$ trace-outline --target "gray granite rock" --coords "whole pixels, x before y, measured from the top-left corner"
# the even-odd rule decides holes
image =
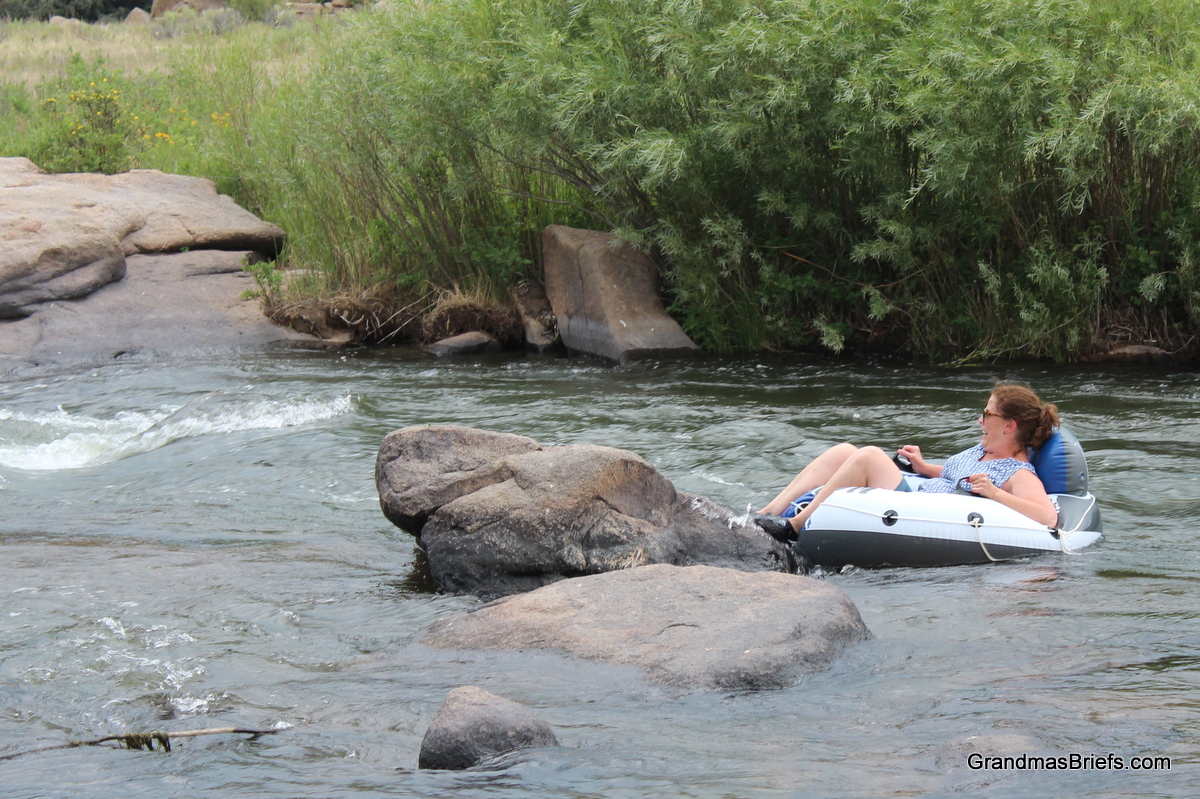
[[[450,425],[426,425],[403,428],[387,435],[381,444],[376,461],[376,483],[384,515],[397,526],[419,538],[429,516],[443,506],[482,487],[500,482],[510,477],[503,460],[510,455],[540,450],[538,442],[526,437]]]
[[[28,317],[0,321],[0,370],[36,363],[103,360],[139,352],[168,354],[243,351],[299,346],[325,346],[315,338],[273,324],[263,314],[257,301],[242,299],[244,291],[255,288],[254,278],[242,269],[242,261],[253,254],[212,250],[198,250],[185,253],[128,256],[125,279],[104,286],[81,299],[40,303]]]
[[[419,768],[457,770],[470,768],[502,754],[530,747],[558,746],[556,736],[547,724],[524,706],[473,686],[464,686],[451,691],[431,722],[422,741],[419,759]]]
[[[544,290],[539,286],[525,284],[514,288],[510,293],[522,322],[526,349],[540,354],[559,349],[561,345],[557,329],[557,321]]]
[[[676,687],[744,690],[784,687],[829,664],[846,646],[870,636],[857,610],[842,590],[830,583],[798,575],[766,572],[754,573],[704,566],[654,565],[563,581],[530,592],[498,600],[475,610],[440,619],[432,624],[422,642],[438,648],[559,650],[579,657],[641,667],[651,679]]]
[[[645,254],[627,245],[616,245],[612,234],[549,225],[543,232],[543,253],[546,293],[555,315],[562,342],[568,349],[601,356],[621,363],[646,358],[669,357],[697,353],[698,348],[675,321],[668,316],[658,295],[659,282],[656,267]]]
[[[442,356],[472,354],[482,352],[486,350],[500,350],[500,343],[496,338],[486,333],[479,331],[472,331],[440,340],[426,347],[427,351],[436,356]]]
[[[375,472],[384,515],[417,538],[426,552],[433,580],[440,590],[492,597],[530,590],[564,578],[630,568],[655,563],[717,565],[753,571],[794,571],[794,562],[786,548],[731,511],[704,498],[680,492],[656,469],[634,453],[593,444],[543,448],[530,439],[454,426],[409,427],[389,434],[381,445]]]

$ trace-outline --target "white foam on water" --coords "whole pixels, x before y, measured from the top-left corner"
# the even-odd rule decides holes
[[[201,715],[207,714],[213,705],[225,697],[210,693],[202,697],[186,696],[171,698],[169,702],[177,717]]]
[[[123,638],[127,636],[126,635],[123,625],[118,621],[110,617],[105,617],[97,620],[97,623],[103,624],[108,627],[111,632],[116,635]]]
[[[31,413],[0,409],[0,467],[31,471],[56,471],[96,466],[157,449],[179,439],[256,430],[296,427],[328,420],[352,411],[355,400],[350,396],[280,400],[226,401],[213,392],[181,406],[161,408],[153,412],[122,411],[109,418],[100,418],[66,411],[60,406],[56,411]]]

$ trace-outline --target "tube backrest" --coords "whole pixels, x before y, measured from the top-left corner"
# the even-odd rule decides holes
[[[1088,491],[1089,474],[1083,449],[1077,438],[1065,427],[1056,428],[1054,432],[1032,456],[1031,461],[1047,492],[1053,494],[1087,495]]]

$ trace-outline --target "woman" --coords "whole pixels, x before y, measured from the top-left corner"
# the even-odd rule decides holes
[[[897,452],[908,459],[916,473],[933,479],[921,482],[918,491],[950,494],[960,485],[979,495],[993,499],[1044,525],[1055,526],[1058,513],[1029,461],[1027,450],[1040,448],[1059,423],[1056,405],[1042,403],[1033,391],[1020,385],[1000,384],[994,388],[979,421],[983,433],[979,444],[948,459],[944,466],[925,462],[917,445],[906,445]],[[878,447],[858,448],[846,442],[830,448],[812,462],[774,499],[759,512],[758,525],[778,540],[794,541],[812,514],[835,489],[850,487],[871,487],[911,491],[891,457]],[[825,486],[812,502],[792,519],[778,518],[795,499],[821,486]]]

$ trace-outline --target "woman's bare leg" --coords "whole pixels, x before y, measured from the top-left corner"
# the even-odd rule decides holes
[[[827,483],[840,467],[857,452],[858,448],[849,443],[842,443],[828,449],[810,463],[767,505],[757,512],[761,514],[781,515],[795,499],[816,488]]]
[[[805,508],[788,522],[798,533],[811,515],[834,490],[845,487],[873,487],[895,489],[902,478],[902,473],[886,452],[877,447],[865,447],[858,450],[829,478],[820,494]]]

